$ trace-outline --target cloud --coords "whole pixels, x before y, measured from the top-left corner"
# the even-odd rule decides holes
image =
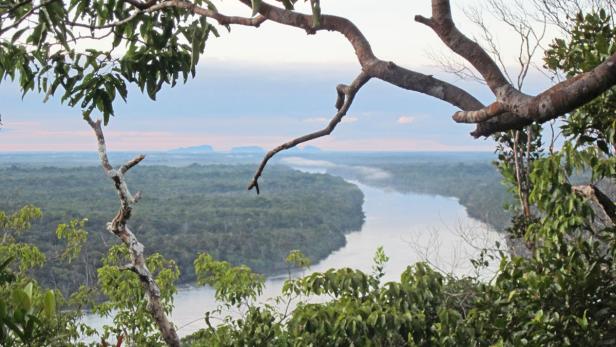
[[[414,123],[416,119],[412,116],[400,116],[397,121],[398,125],[399,124],[405,125]]]
[[[342,123],[355,123],[359,120],[358,119],[357,117],[350,116],[346,116],[342,119]]]
[[[305,123],[320,124],[325,124],[329,121],[327,118],[323,117],[316,117],[312,118],[306,118],[301,121]]]
[[[314,117],[312,118],[306,118],[302,119],[302,122],[307,123],[323,125],[329,123],[330,119],[323,117]],[[346,115],[348,116],[343,117],[342,122],[348,124],[355,123],[358,121],[358,117],[350,116]]]
[[[362,177],[365,179],[375,181],[387,179],[391,177],[390,173],[379,168],[364,166],[341,165],[328,161],[307,159],[299,157],[289,157],[281,159],[281,162],[292,167],[306,169],[316,168],[329,169],[336,169],[345,170],[342,172],[348,172]]]
[[[306,167],[312,167],[333,168],[339,166],[329,161],[321,160],[317,160],[307,159],[299,157],[286,157],[282,159],[281,158],[281,162],[291,166]]]
[[[351,168],[353,168],[366,179],[371,180],[382,180],[387,179],[391,177],[391,174],[388,172],[379,168],[364,166],[354,166]]]

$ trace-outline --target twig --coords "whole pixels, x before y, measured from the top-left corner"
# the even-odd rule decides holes
[[[269,160],[278,153],[296,146],[302,143],[331,134],[336,127],[342,120],[348,111],[353,101],[356,94],[363,85],[369,81],[370,76],[362,71],[349,86],[341,84],[336,87],[337,94],[337,98],[335,106],[338,110],[327,126],[320,130],[294,139],[283,144],[269,151],[262,160],[249,185],[248,190],[255,188],[257,193],[260,193],[258,181],[264,170]]]

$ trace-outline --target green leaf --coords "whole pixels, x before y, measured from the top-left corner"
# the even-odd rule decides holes
[[[156,100],[157,85],[155,76],[153,75],[149,75],[148,77],[147,75],[147,80],[146,87],[148,95],[152,100]]]
[[[609,148],[607,144],[604,140],[599,140],[598,142],[597,140],[597,145],[604,153],[609,155],[610,153]]]
[[[252,4],[252,16],[255,16],[258,12],[260,8],[261,4],[261,0],[251,0]]]
[[[15,43],[20,37],[28,28],[24,28],[19,30],[14,33],[11,39],[11,43]]]
[[[285,9],[290,10],[294,10],[294,5],[292,1],[290,0],[282,0],[283,4],[285,8]]]
[[[320,1],[318,0],[311,0],[311,5],[313,16],[313,27],[317,27],[321,25],[320,20],[321,14]]]
[[[55,295],[53,291],[52,290],[48,290],[45,294],[44,301],[44,305],[43,310],[45,315],[49,318],[53,317],[55,315],[56,309],[56,304]]]

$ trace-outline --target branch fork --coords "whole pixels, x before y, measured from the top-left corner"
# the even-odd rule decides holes
[[[117,236],[129,249],[131,263],[123,266],[122,269],[130,270],[137,274],[143,286],[147,303],[147,308],[158,327],[163,338],[168,346],[179,347],[180,341],[175,328],[166,315],[161,299],[161,292],[152,274],[147,267],[144,254],[144,246],[140,243],[127,224],[130,218],[133,204],[137,203],[141,195],[138,191],[133,197],[128,188],[124,176],[127,172],[141,162],[146,156],[140,155],[128,161],[117,170],[113,168],[108,159],[104,135],[102,129],[100,120],[92,121],[89,117],[85,117],[86,121],[94,131],[98,144],[98,152],[101,164],[107,176],[111,178],[117,191],[120,202],[120,207],[115,217],[107,225],[107,230]]]

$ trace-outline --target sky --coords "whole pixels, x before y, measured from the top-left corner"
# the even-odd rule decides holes
[[[109,149],[117,151],[162,151],[175,148],[208,144],[221,151],[240,146],[258,146],[270,148],[295,137],[323,128],[334,114],[335,86],[340,83],[350,83],[360,70],[354,53],[347,41],[340,34],[325,32],[310,36],[301,30],[266,22],[259,28],[233,27],[230,33],[221,29],[222,37],[208,40],[205,53],[198,67],[197,77],[186,84],[164,89],[154,102],[134,88],[129,89],[128,103],[115,102],[116,115],[105,130]],[[441,101],[416,93],[403,90],[373,78],[358,94],[348,114],[332,135],[308,143],[326,150],[355,151],[492,151],[494,147],[492,140],[474,139],[468,134],[474,126],[454,123],[450,118],[456,109]],[[413,21],[414,14],[430,15],[430,0],[376,2],[365,0],[323,0],[323,13],[343,15],[355,22],[371,43],[375,54],[382,59],[453,82],[466,88],[482,101],[489,102],[493,99],[484,85],[460,80],[444,73],[433,59],[434,55],[451,55],[430,29]],[[80,110],[70,108],[53,99],[43,104],[43,95],[31,94],[23,99],[16,85],[3,80],[0,84],[0,110],[3,125],[0,131],[0,152],[45,151],[92,151],[96,149],[95,139],[88,125],[82,120]],[[454,1],[454,16],[461,30],[471,36],[477,34],[477,28],[468,21],[458,3],[468,8],[481,4],[479,0]],[[491,21],[505,57],[515,58],[517,47],[511,44],[516,37]],[[249,12],[244,6],[228,1],[218,1],[220,12],[250,16]],[[530,79],[531,91],[547,83],[533,72]],[[303,4],[299,8],[308,13],[308,7]]]

